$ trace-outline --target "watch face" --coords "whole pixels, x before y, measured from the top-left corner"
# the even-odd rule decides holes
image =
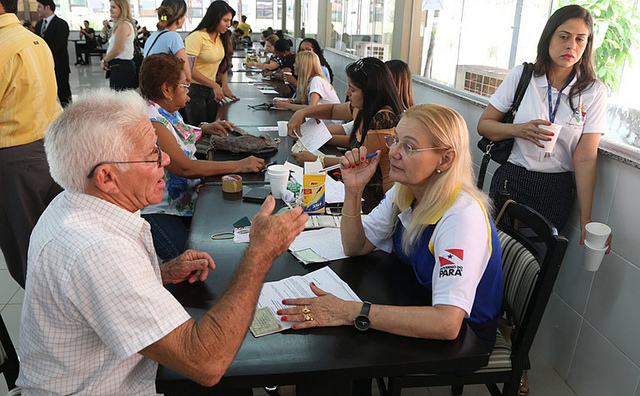
[[[363,315],[358,315],[360,316],[357,316],[354,323],[356,328],[359,330],[364,331],[369,329],[370,327],[370,320],[367,316]]]

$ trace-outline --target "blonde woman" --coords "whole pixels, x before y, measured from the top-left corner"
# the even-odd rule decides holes
[[[308,51],[298,52],[295,59],[294,69],[298,76],[297,81],[297,92],[295,97],[288,101],[273,101],[276,107],[292,110],[297,110],[320,104],[334,104],[341,103],[332,85],[326,78],[322,70],[319,58],[314,52]]]
[[[153,33],[147,40],[143,52],[145,57],[159,53],[165,53],[172,54],[183,60],[183,70],[185,74],[187,83],[191,81],[191,72],[183,40],[176,30],[182,28],[187,10],[187,6],[184,0],[163,0],[161,6],[156,10],[159,21],[156,26],[158,31]]]
[[[256,67],[263,70],[269,71],[273,71],[279,68],[281,64],[281,62],[275,54],[275,50],[274,45],[279,39],[278,35],[272,34],[266,38],[265,45],[266,53],[271,54],[268,59],[265,63],[255,62],[248,62],[246,67]]]
[[[106,54],[100,64],[104,70],[109,71],[110,84],[110,88],[117,90],[134,89],[137,85],[137,73],[135,64],[133,60],[134,48],[134,41],[137,35],[135,27],[135,23],[131,15],[129,0],[110,0],[110,16],[113,22],[112,34],[110,38]]]
[[[345,253],[352,256],[366,255],[376,249],[395,253],[399,260],[413,268],[418,281],[432,296],[432,306],[392,306],[344,301],[321,290],[312,283],[309,288],[318,296],[314,298],[285,299],[282,303],[293,306],[279,311],[283,321],[298,322],[292,328],[299,329],[322,326],[354,325],[355,318],[363,313],[369,320],[355,323],[360,330],[371,328],[403,336],[450,340],[456,339],[465,320],[490,351],[494,347],[497,321],[502,305],[502,276],[500,243],[488,209],[488,198],[474,184],[467,126],[461,116],[453,110],[439,105],[417,105],[407,110],[396,127],[396,133],[385,137],[391,164],[390,177],[396,184],[364,221],[360,215],[362,192],[377,167],[381,153],[366,161],[367,148],[363,146],[349,151],[341,159],[345,196],[341,227],[342,242]],[[302,313],[303,308],[313,321]]]

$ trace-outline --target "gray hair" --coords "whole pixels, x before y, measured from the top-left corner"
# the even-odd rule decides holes
[[[107,161],[128,161],[133,148],[133,144],[141,120],[148,119],[145,101],[133,90],[119,92],[107,89],[86,91],[63,111],[61,115],[49,126],[44,143],[51,174],[54,180],[65,189],[74,192],[85,192],[89,182],[87,175],[96,164]],[[128,165],[117,165],[121,171],[128,171]]]

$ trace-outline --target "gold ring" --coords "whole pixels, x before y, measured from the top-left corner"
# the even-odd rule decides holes
[[[303,307],[301,312],[304,314],[309,314],[311,312],[309,308],[306,306]]]
[[[312,321],[314,320],[311,315],[310,313],[305,313],[304,316],[304,320],[307,321]]]

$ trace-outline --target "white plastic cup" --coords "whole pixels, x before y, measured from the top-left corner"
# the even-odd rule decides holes
[[[282,190],[287,188],[287,184],[289,179],[289,170],[282,165],[272,165],[267,168],[267,173],[269,177],[272,195],[277,199],[281,199],[282,195]]]
[[[281,137],[286,137],[288,132],[287,129],[288,121],[277,121],[278,131],[278,135]]]
[[[583,265],[586,271],[597,271],[599,268],[606,252],[608,248],[607,247],[601,248],[595,248],[589,245],[590,244],[585,240],[584,249],[584,258]]]
[[[553,132],[553,136],[550,136],[551,140],[542,142],[545,147],[544,148],[538,147],[539,151],[547,153],[552,153],[554,149],[556,143],[560,132],[563,126],[555,123],[550,125],[540,125],[540,128]]]
[[[597,222],[591,222],[585,225],[586,236],[585,240],[591,247],[599,249],[605,248],[606,243],[608,238],[611,233],[611,228],[607,225],[603,223]]]

